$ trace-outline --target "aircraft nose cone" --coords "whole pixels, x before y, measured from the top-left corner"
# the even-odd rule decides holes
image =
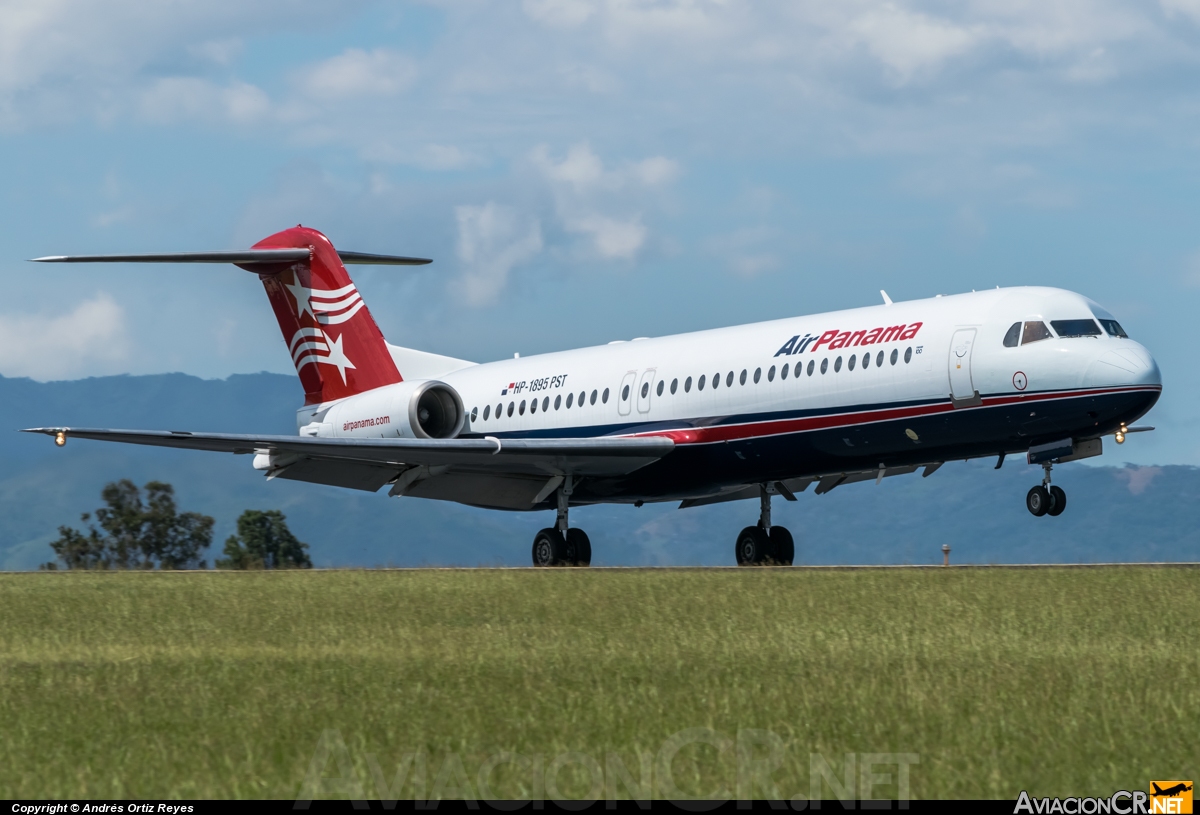
[[[1093,361],[1088,370],[1087,379],[1090,386],[1142,385],[1161,385],[1161,373],[1154,359],[1144,347],[1133,343],[1128,343],[1119,348],[1106,351]]]

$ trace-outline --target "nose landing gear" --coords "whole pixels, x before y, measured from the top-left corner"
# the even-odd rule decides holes
[[[760,490],[760,519],[757,525],[744,528],[738,535],[735,547],[735,556],[739,566],[768,565],[792,565],[794,558],[794,540],[789,530],[784,527],[771,525],[771,497],[775,492],[775,484],[763,484]]]
[[[1058,516],[1065,510],[1067,501],[1065,491],[1061,488],[1051,484],[1051,474],[1052,464],[1044,461],[1043,466],[1045,474],[1042,484],[1031,488],[1027,494],[1026,501],[1027,508],[1033,516],[1040,517],[1047,515]]]

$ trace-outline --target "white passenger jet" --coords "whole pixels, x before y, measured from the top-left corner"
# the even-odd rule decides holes
[[[586,533],[568,525],[569,506],[681,500],[681,508],[759,497],[759,521],[737,534],[735,553],[738,564],[790,564],[795,554],[792,534],[771,522],[771,497],[792,500],[812,483],[818,495],[845,484],[938,469],[945,461],[994,456],[1023,453],[1046,474],[1026,495],[1027,509],[1036,516],[1059,515],[1067,505],[1065,492],[1050,482],[1051,464],[1100,455],[1106,434],[1123,441],[1160,397],[1162,380],[1154,358],[1105,309],[1079,294],[1050,287],[1007,288],[893,304],[885,293],[883,305],[478,364],[387,344],[343,264],[423,264],[428,260],[337,251],[322,233],[299,226],[271,235],[247,251],[37,258],[57,262],[230,262],[260,276],[307,397],[297,414],[298,436],[52,427],[32,429],[65,444],[68,437],[244,454],[270,479],[289,479],[357,489],[509,510],[557,510],[556,526],[538,531],[531,548],[534,566],[589,565],[592,549]]]

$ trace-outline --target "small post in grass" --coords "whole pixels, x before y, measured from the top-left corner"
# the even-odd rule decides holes
[[[949,544],[943,544],[941,548],[943,555],[943,566],[949,566],[950,554],[951,548]]]

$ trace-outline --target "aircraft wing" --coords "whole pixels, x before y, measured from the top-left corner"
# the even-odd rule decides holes
[[[618,477],[658,460],[673,450],[674,442],[668,438],[504,439],[338,439],[294,436],[54,427],[23,430],[67,439],[74,438],[240,454],[270,454],[274,463],[267,475],[374,491],[411,470],[425,478],[451,471],[465,475],[534,478],[541,481],[566,474],[588,477]]]

